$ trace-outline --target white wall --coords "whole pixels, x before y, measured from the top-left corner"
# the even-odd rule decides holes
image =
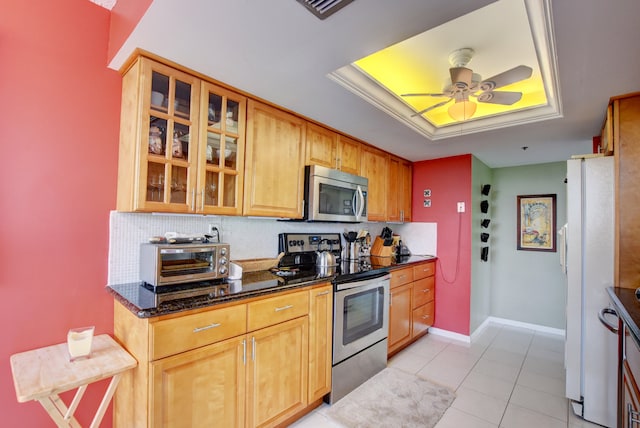
[[[559,252],[520,251],[516,249],[517,222],[517,196],[533,194],[557,194],[557,228],[566,222],[566,162],[553,163],[494,169],[491,193],[491,211],[492,215],[491,228],[491,314],[496,317],[560,329],[564,329],[565,323],[566,289],[565,280],[559,265]]]
[[[110,230],[108,284],[115,284],[139,281],[139,246],[153,236],[161,236],[168,232],[176,232],[192,234],[203,234],[207,232],[209,224],[218,224],[222,232],[222,241],[230,244],[231,259],[237,260],[257,258],[272,258],[278,255],[278,234],[288,232],[320,233],[324,232],[341,233],[345,230],[356,230],[365,229],[373,236],[379,235],[383,227],[387,226],[403,237],[403,241],[414,254],[429,254],[436,255],[436,226],[432,223],[390,224],[373,222],[356,224],[334,223],[311,223],[284,221],[268,218],[217,216],[148,214],[142,213],[125,213],[113,211],[110,216]]]

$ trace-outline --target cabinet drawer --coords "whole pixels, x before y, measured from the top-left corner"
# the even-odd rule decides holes
[[[424,278],[435,275],[435,262],[430,262],[428,263],[421,264],[418,266],[414,266],[413,271],[414,279],[419,279]]]
[[[434,321],[434,301],[432,301],[418,308],[413,310],[413,328],[412,337],[415,337],[425,332],[429,327],[433,325]]]
[[[390,286],[391,288],[414,281],[414,273],[413,268],[403,268],[405,269],[394,270],[391,274]]]
[[[413,308],[417,308],[434,299],[435,293],[435,279],[433,276],[427,278],[421,279],[414,282],[413,291]]]
[[[254,302],[248,304],[248,331],[252,331],[289,320],[302,316],[307,315],[309,310],[309,295],[308,291],[303,291],[281,296],[277,296]]]
[[[196,348],[246,333],[246,304],[235,306],[203,312],[157,322],[150,325],[150,346],[151,360],[154,360]]]

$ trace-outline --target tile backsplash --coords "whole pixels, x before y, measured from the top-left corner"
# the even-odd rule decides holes
[[[135,282],[139,280],[139,246],[153,236],[161,236],[168,232],[176,232],[190,234],[207,234],[209,224],[217,224],[220,230],[221,241],[230,244],[231,258],[236,260],[269,257],[276,257],[278,253],[278,234],[285,232],[323,233],[327,232],[340,233],[346,230],[366,229],[373,236],[379,235],[384,226],[388,226],[403,237],[404,242],[414,254],[436,254],[436,223],[414,223],[400,224],[368,223],[353,224],[341,223],[312,223],[289,221],[281,221],[270,218],[163,214],[130,213],[112,211],[110,215],[109,255],[108,268],[108,284]]]

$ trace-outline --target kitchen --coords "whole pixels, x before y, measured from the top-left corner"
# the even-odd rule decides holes
[[[7,424],[37,426],[45,423],[46,416],[37,405],[16,403],[7,359],[13,353],[62,341],[69,327],[95,323],[98,332],[111,332],[113,327],[112,300],[104,290],[108,275],[110,212],[115,209],[121,81],[119,74],[104,67],[109,41],[110,13],[85,1],[66,1],[53,5],[43,2],[37,13],[28,5],[11,1],[2,18],[3,33],[16,35],[3,43],[7,66],[3,67],[3,104],[5,140],[17,142],[7,152],[8,165],[3,169],[4,195],[3,224],[5,268],[0,282],[7,296],[2,324],[20,326],[5,332],[2,401]],[[435,327],[467,337],[484,321],[484,314],[562,329],[563,308],[560,273],[549,281],[521,282],[516,288],[507,286],[514,260],[491,258],[492,265],[479,265],[485,282],[473,281],[469,266],[476,262],[475,251],[471,251],[471,220],[463,226],[460,276],[441,298],[450,305],[442,307]],[[558,194],[560,215],[564,174],[559,165],[552,165],[567,158],[542,161],[546,174],[533,165],[490,168],[468,154],[457,157],[419,162],[413,167],[420,179],[413,184],[415,189],[431,188],[434,206],[454,206],[460,200],[471,206],[479,195],[475,186],[491,180],[494,189],[503,189],[507,183],[513,187],[512,194],[531,193],[534,177],[541,177],[546,192]],[[591,36],[592,29],[599,22],[594,15],[605,16],[621,30],[636,11],[628,4],[618,10],[599,10],[599,6],[565,22],[577,34],[562,41],[559,57],[575,55],[594,56],[593,48],[601,62],[621,65],[618,70],[638,68],[621,62],[633,60],[605,47],[622,43],[615,34],[608,40],[605,33]],[[239,258],[273,256],[277,248],[269,245],[268,254],[244,242],[238,231],[250,228],[251,236],[271,235],[260,242],[273,242],[284,226],[274,220],[226,218],[220,220],[223,233],[229,233]],[[455,278],[457,224],[448,211],[439,213],[416,209],[414,222],[438,223],[436,249],[447,279]],[[493,236],[504,234],[504,250],[517,257],[510,236],[516,232],[506,223],[516,206],[506,191],[493,193],[492,207],[506,207],[506,212],[492,211]],[[603,89],[591,102],[603,113],[609,96],[636,90],[634,80],[614,71],[615,86]],[[531,297],[545,300],[535,303],[549,308],[549,314],[529,313],[521,319],[524,292],[532,287],[540,292]],[[590,139],[601,125],[602,113],[596,122],[582,124],[588,131],[572,154],[590,151]],[[522,261],[533,272],[551,272],[556,266],[556,260]],[[494,305],[486,290],[479,301],[469,297],[489,286],[489,278],[507,294],[496,293]],[[85,401],[97,403],[99,394],[88,390]],[[554,18],[566,17],[561,8]],[[37,268],[26,261],[37,259]],[[207,225],[208,219],[195,220]]]

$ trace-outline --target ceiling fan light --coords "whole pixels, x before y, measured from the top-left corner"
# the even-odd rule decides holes
[[[464,121],[470,119],[475,113],[477,107],[476,103],[466,100],[468,101],[463,101],[457,102],[449,107],[448,112],[449,116],[456,121]]]

